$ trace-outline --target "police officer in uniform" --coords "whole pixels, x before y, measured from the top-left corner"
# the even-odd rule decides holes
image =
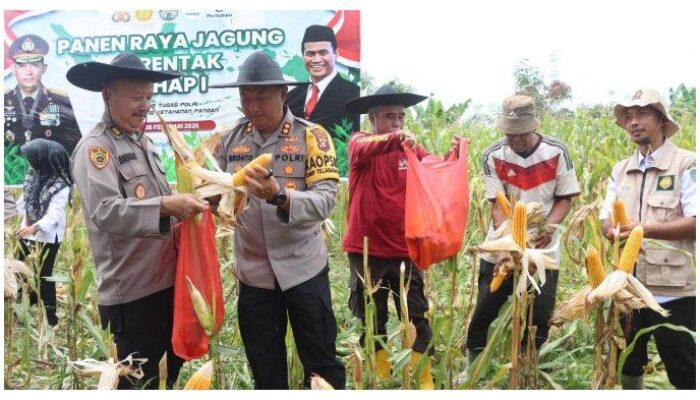
[[[155,146],[140,129],[150,108],[149,101],[153,93],[153,83],[176,78],[179,74],[148,70],[139,58],[131,53],[120,53],[111,63],[89,62],[75,65],[67,73],[68,80],[76,86],[91,91],[101,92],[105,103],[105,111],[98,125],[78,143],[71,161],[71,170],[80,195],[98,277],[98,306],[103,329],[109,327],[117,346],[118,358],[123,359],[133,352],[135,357],[149,359],[143,366],[144,376],[140,382],[130,382],[121,377],[119,388],[141,387],[158,388],[158,362],[167,350],[168,384],[172,385],[177,378],[183,360],[174,354],[171,343],[173,316],[174,279],[177,256],[173,232],[174,218],[187,219],[208,208],[208,204],[188,194],[172,194]]]
[[[288,318],[293,332],[298,353],[304,368],[305,385],[309,384],[311,374],[318,374],[337,389],[345,388],[345,368],[335,355],[337,330],[335,317],[332,309],[329,282],[328,253],[321,231],[321,222],[329,216],[334,206],[338,176],[334,147],[330,136],[321,126],[294,116],[284,104],[288,85],[299,85],[303,83],[285,81],[278,64],[262,52],[255,52],[244,61],[236,82],[211,87],[238,87],[244,116],[218,145],[214,154],[221,168],[229,172],[237,171],[259,154],[273,153],[273,163],[269,171],[259,166],[248,169],[247,182],[250,201],[249,208],[238,218],[235,239],[237,276],[240,282],[238,305],[239,325],[246,353],[257,389],[288,389],[287,359],[285,339]]]
[[[29,34],[19,37],[11,45],[9,53],[13,60],[12,70],[17,82],[16,87],[4,93],[5,147],[14,144],[21,145],[30,140],[38,138],[43,138],[59,142],[71,154],[81,137],[81,133],[77,125],[70,100],[66,92],[60,90],[44,87],[41,81],[42,76],[47,71],[47,66],[44,62],[44,56],[48,53],[49,47],[47,42],[38,36]]]

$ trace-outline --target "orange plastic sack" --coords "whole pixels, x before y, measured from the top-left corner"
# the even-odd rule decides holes
[[[450,160],[444,161],[434,156],[428,156],[419,161],[414,151],[407,145],[403,145],[408,161],[406,193],[405,234],[410,258],[420,269],[425,270],[431,265],[442,261],[457,254],[461,248],[468,219],[469,195],[468,170],[468,139],[461,139],[459,153],[456,158],[453,154]]]
[[[215,227],[211,211],[206,211],[198,218],[182,221],[179,242],[177,266],[174,293],[174,317],[172,339],[173,350],[176,354],[187,361],[201,357],[209,352],[209,338],[202,327],[195,312],[186,281],[187,276],[206,299],[209,307],[215,310],[216,317],[213,331],[217,332],[221,327],[224,317],[224,305],[219,265],[215,241]]]

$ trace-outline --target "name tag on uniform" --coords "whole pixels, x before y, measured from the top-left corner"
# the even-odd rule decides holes
[[[127,163],[127,162],[136,160],[137,158],[135,154],[136,153],[126,153],[118,156],[118,160],[120,165]]]

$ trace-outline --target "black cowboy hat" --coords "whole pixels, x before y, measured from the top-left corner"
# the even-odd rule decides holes
[[[286,81],[283,76],[281,69],[275,61],[267,55],[260,51],[256,51],[249,56],[240,67],[240,71],[236,81],[231,83],[219,84],[208,86],[211,88],[223,88],[247,86],[266,86],[287,85],[291,86],[300,85],[307,85],[312,82],[298,82]]]
[[[401,105],[405,107],[409,107],[419,103],[428,97],[411,93],[401,93],[396,90],[392,84],[385,84],[377,90],[374,94],[353,99],[347,102],[345,106],[346,111],[350,113],[360,114],[364,114],[368,113],[369,109],[376,106],[385,105]]]
[[[144,64],[139,57],[132,53],[128,52],[124,52],[117,55],[110,64],[98,62],[88,62],[77,64],[69,69],[66,74],[67,79],[74,85],[90,91],[101,91],[105,85],[119,79],[140,79],[153,82],[158,82],[178,78],[181,74],[178,72],[165,72],[149,70]]]

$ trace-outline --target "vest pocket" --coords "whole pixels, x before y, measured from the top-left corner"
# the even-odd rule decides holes
[[[649,209],[651,214],[652,220],[658,222],[667,222],[675,219],[679,213],[678,207],[680,200],[678,196],[662,195],[651,195],[648,200]]]
[[[685,287],[688,281],[688,271],[690,267],[687,258],[683,252],[656,248],[646,248],[644,256],[645,262],[640,265],[645,270],[643,274],[646,278],[644,283],[653,286],[678,287]]]
[[[119,171],[124,189],[125,197],[135,197],[139,199],[153,196],[153,193],[148,193],[148,189],[152,190],[146,179],[146,171],[143,165],[133,162],[120,166]]]

